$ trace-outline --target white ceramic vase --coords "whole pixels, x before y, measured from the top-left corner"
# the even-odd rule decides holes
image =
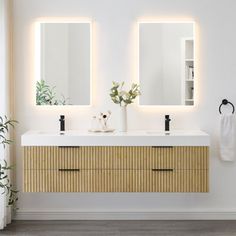
[[[120,131],[123,132],[127,132],[127,106],[121,106],[120,109]]]

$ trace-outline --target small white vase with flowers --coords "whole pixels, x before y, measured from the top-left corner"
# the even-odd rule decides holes
[[[127,106],[130,104],[132,104],[137,96],[141,95],[139,85],[134,83],[132,84],[131,88],[127,91],[123,88],[125,83],[123,82],[120,83],[112,81],[112,87],[110,90],[110,96],[113,102],[120,105],[120,131],[123,132],[127,132],[128,127],[127,126]]]

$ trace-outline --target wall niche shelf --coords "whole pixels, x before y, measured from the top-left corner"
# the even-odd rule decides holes
[[[182,104],[185,105],[194,105],[194,83],[195,79],[194,70],[195,65],[194,64],[194,42],[193,38],[183,38],[182,41],[182,89]]]

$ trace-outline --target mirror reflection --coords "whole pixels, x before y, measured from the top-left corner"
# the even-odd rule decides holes
[[[153,23],[145,22],[143,23],[139,23],[139,82],[142,95],[139,101],[140,105],[194,105],[194,82],[196,79],[194,75],[194,23]]]
[[[91,63],[91,50],[90,23],[40,23],[39,26],[40,47],[39,54],[39,75],[37,79],[36,90],[36,105],[90,105],[91,69],[90,71]]]

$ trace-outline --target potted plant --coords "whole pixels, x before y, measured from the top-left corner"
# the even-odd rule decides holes
[[[127,105],[131,104],[133,103],[135,98],[141,94],[140,92],[139,85],[134,83],[132,84],[131,88],[127,91],[124,90],[123,87],[125,83],[124,82],[120,83],[116,82],[112,82],[112,87],[110,90],[110,96],[112,100],[115,104],[119,104],[121,109],[121,132],[126,132],[127,130]]]
[[[8,162],[0,157],[0,190],[2,194],[7,194],[8,196],[8,205],[10,206],[15,204],[18,199],[17,194],[18,191],[14,189],[9,177],[9,170],[10,170],[14,167],[10,166],[9,166]],[[12,143],[12,140],[11,140],[6,137],[10,127],[14,127],[14,125],[17,121],[9,119],[5,116],[4,118],[0,116],[0,142],[1,148],[5,148],[7,144],[8,145]]]

